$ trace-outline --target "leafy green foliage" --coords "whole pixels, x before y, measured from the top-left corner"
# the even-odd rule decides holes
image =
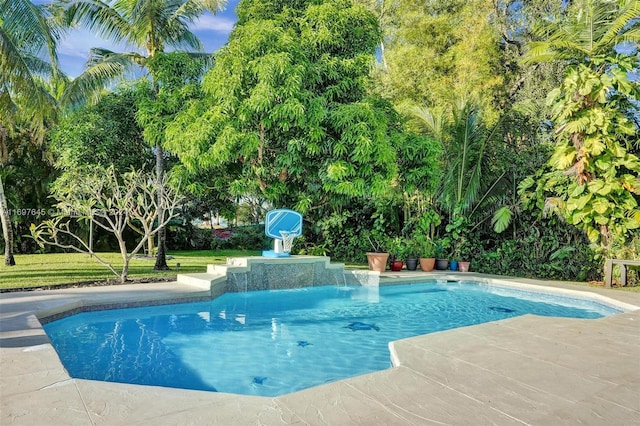
[[[502,231],[508,226],[512,215],[509,206],[505,206],[507,198],[503,183],[505,175],[514,164],[510,163],[497,168],[497,153],[508,154],[508,149],[496,149],[502,145],[496,136],[501,122],[488,129],[482,120],[479,108],[472,104],[458,103],[454,109],[452,117],[448,118],[443,112],[425,108],[413,109],[419,124],[440,141],[442,148],[440,159],[443,175],[437,188],[437,205],[449,218],[445,230],[453,245],[455,256],[459,255],[470,232],[484,223],[494,213],[494,224],[499,222]]]
[[[318,238],[327,249],[327,254],[334,259],[358,263],[366,262],[366,253],[378,251],[384,252],[387,248],[383,245],[386,243],[386,235],[377,233],[371,231],[372,222],[369,217],[360,214],[367,211],[370,215],[371,210],[365,209],[353,209],[339,213],[334,213],[322,219],[316,223]]]
[[[58,118],[59,108],[57,89],[65,84],[65,77],[58,67],[56,46],[59,39],[58,29],[51,19],[51,15],[45,5],[37,5],[29,0],[0,0],[0,165],[4,169],[0,179],[0,219],[2,226],[6,265],[11,266],[15,264],[13,253],[15,242],[12,220],[8,213],[11,205],[7,200],[8,196],[14,198],[19,198],[11,184],[5,186],[1,183],[12,170],[5,169],[12,166],[14,154],[12,145],[25,143],[40,151],[50,123]],[[28,170],[18,170],[17,174],[28,174]],[[42,181],[46,181],[48,172],[44,172]]]
[[[7,225],[12,230],[13,238],[12,248],[17,253],[31,253],[37,247],[31,239],[24,236],[29,234],[28,229],[30,224],[33,220],[40,219],[49,211],[52,202],[49,196],[49,187],[59,174],[51,165],[51,153],[46,144],[37,144],[33,142],[31,130],[29,127],[18,127],[6,141],[8,150],[6,161],[0,168],[0,175],[5,191],[6,205],[0,206],[8,216]]]
[[[494,2],[483,0],[464,1],[460,0],[432,1],[400,0],[388,6],[376,4],[376,8],[381,14],[385,36],[385,67],[378,73],[384,95],[391,98],[398,105],[405,103],[422,106],[448,108],[460,99],[471,100],[480,104],[488,116],[495,118],[495,104],[504,83],[500,60],[501,56],[498,35],[489,18],[494,12]]]
[[[207,63],[200,58],[195,58],[184,52],[174,52],[172,53],[159,53],[145,62],[154,80],[148,83],[146,90],[140,90],[136,105],[135,119],[143,130],[143,137],[150,146],[165,145],[165,128],[187,101],[201,97],[199,81]]]
[[[408,133],[404,138],[400,139],[397,148],[398,182],[400,186],[406,194],[419,193],[434,193],[437,189],[442,176],[442,172],[439,161],[442,151],[442,145],[436,140],[428,136],[419,136]]]
[[[473,270],[478,272],[511,276],[574,281],[585,281],[602,279],[602,263],[593,261],[595,254],[586,242],[575,241],[573,246],[564,239],[561,227],[544,228],[540,234],[540,228],[532,230],[530,234],[518,239],[502,239],[498,245],[489,249],[483,249],[481,245],[476,245],[473,251],[472,264]]]
[[[153,155],[150,148],[142,138],[142,129],[135,120],[137,109],[136,103],[141,91],[133,86],[122,86],[117,90],[102,97],[96,105],[82,107],[63,118],[51,133],[51,149],[55,157],[55,166],[62,171],[70,171],[86,165],[100,165],[106,167],[113,165],[118,173],[122,173],[132,168],[147,168],[153,165]]]
[[[60,35],[47,8],[43,5],[37,5],[28,0],[0,0],[0,84],[0,144],[4,144],[4,132],[10,131],[21,122],[28,124],[32,131],[38,135],[37,139],[42,141],[49,120],[55,119],[58,112],[58,104],[54,87],[64,79],[63,74],[58,67],[56,46]],[[2,154],[4,150],[0,149],[0,162],[3,162]]]
[[[169,148],[177,153],[190,170],[221,167],[238,171],[228,187],[233,194],[259,194],[275,205],[289,205],[304,213],[325,205],[338,206],[347,204],[352,198],[380,194],[387,190],[397,172],[395,147],[404,145],[404,137],[397,117],[389,104],[366,96],[366,87],[380,33],[375,18],[361,6],[355,6],[345,1],[331,0],[322,2],[297,1],[273,2],[242,1],[238,7],[239,21],[226,46],[217,54],[214,67],[204,77],[205,100],[190,103],[188,109],[179,115],[168,131]]]
[[[557,26],[550,25],[551,32],[546,41],[531,45],[530,60],[570,60],[574,65],[568,66],[563,83],[549,94],[556,134],[556,147],[549,161],[553,170],[541,176],[536,186],[554,194],[545,203],[554,207],[569,223],[582,229],[592,243],[598,243],[607,256],[613,243],[622,244],[640,228],[640,210],[638,203],[640,192],[640,159],[632,151],[632,146],[637,140],[639,126],[628,117],[638,114],[637,102],[640,97],[639,86],[629,80],[629,73],[639,66],[637,52],[621,53],[616,51],[618,42],[638,40],[637,30],[640,23],[635,19],[640,11],[640,1],[598,2],[584,0],[572,5],[570,20]],[[533,183],[529,179],[523,186],[532,187]]]
[[[538,19],[536,31],[542,40],[529,43],[528,61],[543,62],[565,60],[574,64],[582,62],[586,63],[591,58],[613,55],[620,44],[638,45],[640,41],[640,22],[636,19],[640,13],[640,2],[636,0],[614,0],[610,1],[588,0],[577,0],[570,3],[566,9],[566,15],[550,20]]]
[[[214,235],[210,242],[210,248],[213,250],[230,249],[247,250],[261,250],[269,248],[273,240],[265,236],[264,225],[248,225],[245,226],[230,228],[226,231],[230,234],[229,238],[219,238]]]

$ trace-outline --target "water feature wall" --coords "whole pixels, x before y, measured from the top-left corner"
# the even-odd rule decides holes
[[[345,285],[344,264],[330,264],[330,257],[310,256],[293,256],[288,258],[244,257],[229,258],[226,265],[209,265],[207,272],[226,276],[226,292],[232,292],[299,288],[323,285]]]
[[[329,257],[323,256],[295,256],[280,258],[254,256],[252,257],[238,257],[228,258],[226,265],[208,265],[206,273],[179,274],[177,279],[179,283],[195,286],[211,291],[211,297],[216,297],[226,292],[237,292],[282,289],[293,289],[313,286],[336,285],[351,285],[378,286],[380,279],[380,273],[364,270],[344,270],[344,263],[331,263]]]

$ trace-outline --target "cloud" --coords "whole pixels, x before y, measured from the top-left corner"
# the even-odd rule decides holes
[[[233,29],[236,20],[232,17],[220,16],[215,16],[207,14],[203,15],[191,25],[191,29],[195,31],[202,32],[209,31],[229,34]]]

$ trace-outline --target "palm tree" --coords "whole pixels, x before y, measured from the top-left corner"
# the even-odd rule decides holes
[[[439,199],[441,205],[450,215],[457,209],[463,214],[472,211],[479,201],[483,198],[481,190],[486,188],[482,168],[485,162],[486,145],[493,136],[497,126],[487,130],[482,122],[478,107],[466,101],[458,101],[452,110],[452,115],[449,119],[444,112],[439,110],[435,111],[427,108],[414,108],[412,112],[421,127],[441,141],[443,148],[443,156],[445,175],[441,185]]]
[[[46,121],[57,113],[57,102],[45,83],[61,79],[63,75],[58,66],[56,48],[59,32],[52,24],[48,10],[45,6],[32,4],[30,0],[0,0],[0,73],[0,115],[2,119],[1,127],[10,132],[19,120],[31,123],[33,128],[38,131],[39,136],[43,136]]]
[[[58,111],[58,103],[51,89],[65,80],[65,75],[59,70],[56,53],[56,45],[59,34],[58,28],[53,25],[48,9],[44,6],[35,5],[28,0],[0,0],[0,118],[0,165],[5,166],[9,160],[8,141],[16,133],[16,129],[28,127],[31,142],[37,144],[42,142],[48,123],[54,120]],[[10,217],[1,176],[0,177],[0,211],[5,247],[5,266],[15,265],[13,253],[13,235],[11,228]]]
[[[441,142],[443,148],[442,163],[444,175],[439,187],[437,200],[442,208],[449,216],[449,222],[445,228],[452,241],[454,253],[461,256],[463,250],[468,250],[468,242],[474,230],[490,219],[494,222],[506,213],[511,217],[510,211],[504,205],[504,184],[506,171],[498,175],[486,170],[488,149],[502,121],[499,121],[489,128],[483,123],[480,108],[471,101],[459,100],[452,106],[450,116],[445,111],[425,108],[414,108],[412,112],[417,124]]]
[[[189,49],[202,52],[202,44],[195,34],[189,30],[189,25],[206,11],[214,13],[225,5],[227,0],[113,0],[105,2],[98,0],[58,0],[56,4],[63,12],[61,16],[63,25],[70,27],[82,26],[106,39],[119,43],[124,42],[145,52],[144,54],[135,51],[119,53],[102,48],[92,48],[85,71],[71,83],[77,88],[68,93],[94,93],[115,79],[138,67],[146,67],[148,61],[167,47],[175,49]],[[158,232],[158,251],[154,269],[167,269],[165,246],[165,229]],[[162,143],[154,143],[156,156],[156,171],[159,178],[165,169]],[[151,76],[154,89],[157,95],[158,85],[152,71]],[[71,98],[70,102],[80,102],[81,98]],[[205,56],[204,54],[193,52],[193,56]]]

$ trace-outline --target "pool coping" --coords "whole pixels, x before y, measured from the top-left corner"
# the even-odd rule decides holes
[[[617,306],[627,312],[596,320],[544,318],[530,315],[406,339],[389,343],[395,368],[339,381],[274,398],[247,396],[72,379],[67,375],[38,320],[64,309],[152,300],[159,303],[210,296],[203,289],[175,283],[163,283],[8,293],[0,294],[0,359],[2,366],[0,381],[0,407],[2,424],[128,424],[132,423],[175,424],[247,424],[261,422],[265,424],[478,424],[478,418],[493,424],[559,424],[552,421],[583,418],[588,413],[601,413],[608,423],[627,424],[640,415],[640,404],[636,400],[640,377],[636,354],[640,348],[640,294],[562,282],[541,281],[493,276],[474,273],[435,272],[408,272],[380,274],[380,285],[430,280],[472,280],[528,289],[543,287],[546,292],[577,295]],[[565,373],[566,377],[547,377],[538,384],[536,375],[546,376],[546,370]],[[577,396],[557,395],[551,384],[567,392],[581,389]],[[605,362],[609,356],[628,361],[616,366]],[[468,379],[453,383],[450,379],[463,371]],[[575,352],[574,366],[565,357]],[[424,399],[424,392],[429,389],[436,394]],[[523,359],[532,365],[523,369]],[[594,355],[583,354],[588,347]],[[452,369],[447,376],[441,372]]]

